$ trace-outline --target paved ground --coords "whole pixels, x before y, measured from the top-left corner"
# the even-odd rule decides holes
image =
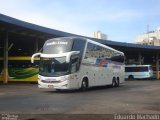
[[[37,88],[37,84],[10,84],[6,85],[0,84],[0,113],[13,113],[36,114],[74,114],[119,114],[123,113],[127,114],[138,113],[160,114],[160,81],[156,80],[152,80],[140,81],[134,80],[136,81],[127,81],[118,88],[104,87],[92,88],[85,92],[77,91],[73,91],[57,92],[53,90],[46,90]]]

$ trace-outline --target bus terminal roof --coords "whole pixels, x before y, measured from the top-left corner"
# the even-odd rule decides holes
[[[25,35],[42,39],[47,39],[45,40],[55,37],[67,37],[72,36],[83,37],[91,39],[101,43],[118,49],[119,50],[123,50],[128,51],[126,50],[138,51],[146,51],[159,52],[160,50],[160,46],[154,46],[142,45],[129,43],[121,42],[117,42],[108,40],[104,40],[93,38],[82,36],[74,34],[61,31],[45,27],[44,27],[37,25],[26,22],[1,14],[0,15],[0,31],[7,31],[11,33],[13,33]]]

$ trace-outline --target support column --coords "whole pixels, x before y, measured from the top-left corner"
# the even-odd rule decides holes
[[[38,52],[38,39],[36,39],[35,44],[35,50],[34,51],[35,53]]]
[[[141,53],[138,53],[138,64],[141,65],[142,63],[142,58],[141,60],[142,56]]]
[[[156,56],[156,78],[159,79],[160,78],[159,71],[159,53],[157,53]]]
[[[8,32],[5,33],[4,46],[4,78],[3,83],[8,83]]]

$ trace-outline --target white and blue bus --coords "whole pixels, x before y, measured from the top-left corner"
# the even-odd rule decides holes
[[[125,79],[133,80],[134,79],[140,79],[153,78],[153,70],[151,65],[126,65],[125,68]]]
[[[112,48],[94,41],[85,38],[71,37],[61,37],[59,38],[50,39],[45,42],[41,52],[33,54],[31,60],[32,64],[34,61],[34,57],[39,56],[40,56],[39,72],[38,79],[38,84],[39,88],[52,88],[57,90],[64,89],[77,89],[82,88],[80,89],[85,90],[90,87],[97,86],[112,85],[113,87],[120,86],[118,85],[124,81],[125,73],[124,57],[124,53],[123,53]]]

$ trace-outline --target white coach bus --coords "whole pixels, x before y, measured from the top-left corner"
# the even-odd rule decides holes
[[[31,61],[33,64],[34,60],[34,57],[39,56],[40,56],[39,72],[38,79],[38,84],[39,88],[52,88],[57,90],[64,89],[77,89],[82,88],[80,89],[85,90],[90,87],[97,86],[112,85],[113,87],[120,86],[118,85],[124,81],[125,73],[124,57],[124,53],[121,52],[107,46],[91,40],[85,38],[69,37],[62,37],[60,38],[56,38],[47,40],[44,44],[42,51],[40,53],[36,53],[32,55]]]
[[[125,79],[133,80],[134,79],[142,79],[149,78],[153,78],[153,73],[152,66],[150,65],[126,65],[125,68]]]

